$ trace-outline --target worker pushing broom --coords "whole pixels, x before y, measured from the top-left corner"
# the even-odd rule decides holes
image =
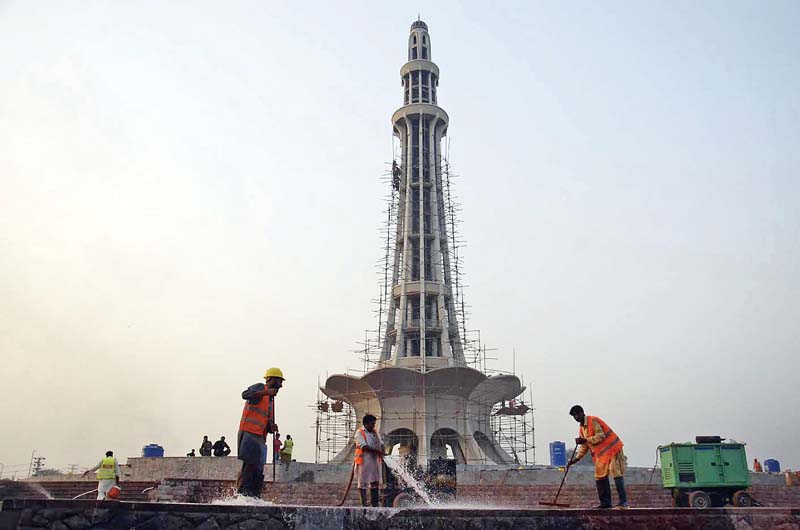
[[[609,474],[613,478],[619,499],[617,508],[625,509],[629,508],[623,477],[626,466],[622,440],[603,420],[595,416],[587,416],[581,405],[574,405],[568,413],[579,423],[579,431],[578,436],[575,440],[576,446],[570,459],[567,464],[567,468],[553,502],[539,502],[543,506],[569,507],[569,504],[558,504],[558,498],[570,468],[579,462],[587,453],[591,453],[595,468],[595,480],[600,504],[595,508],[602,509],[607,509],[612,507],[611,489],[609,479]]]

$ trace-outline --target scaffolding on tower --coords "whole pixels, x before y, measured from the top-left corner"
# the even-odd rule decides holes
[[[532,405],[532,398],[527,402],[523,397],[494,405],[491,416],[492,431],[502,448],[512,455],[517,465],[535,465],[535,438],[534,411]]]
[[[327,399],[318,389],[317,394],[317,402],[315,403],[316,415],[315,427],[316,431],[316,449],[315,462],[319,464],[328,462],[346,446],[357,427],[355,415],[350,405],[343,401]]]

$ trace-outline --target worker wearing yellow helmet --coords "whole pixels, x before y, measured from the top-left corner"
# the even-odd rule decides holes
[[[278,428],[274,421],[274,399],[281,387],[285,378],[280,368],[268,368],[264,375],[265,382],[252,385],[242,392],[242,398],[245,402],[238,433],[238,457],[243,463],[237,482],[237,492],[243,495],[259,497],[263,488],[264,478],[263,472],[267,457],[267,447],[266,442],[267,434],[277,432]]]

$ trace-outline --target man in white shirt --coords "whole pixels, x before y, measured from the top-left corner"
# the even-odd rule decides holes
[[[377,417],[367,413],[362,420],[363,427],[357,430],[355,438],[356,449],[355,454],[355,475],[358,480],[358,487],[362,506],[367,506],[367,497],[366,492],[368,486],[370,490],[370,504],[374,507],[379,507],[379,487],[381,480],[381,459],[385,454],[382,440],[375,428]]]

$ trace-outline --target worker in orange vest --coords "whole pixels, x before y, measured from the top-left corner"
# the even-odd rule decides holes
[[[278,427],[274,421],[274,399],[282,386],[284,379],[282,371],[278,368],[269,368],[264,375],[265,383],[258,383],[251,386],[242,392],[242,398],[246,401],[239,426],[237,450],[238,458],[244,463],[237,479],[237,493],[248,496],[259,497],[263,488],[264,478],[263,472],[267,456],[266,438],[268,433],[278,432]]]
[[[753,471],[756,472],[763,472],[763,469],[761,464],[756,457],[755,459],[754,457],[753,467]]]
[[[357,430],[355,438],[355,466],[354,473],[358,480],[358,487],[362,506],[367,506],[367,488],[370,488],[370,504],[374,507],[379,507],[379,487],[381,480],[381,459],[385,454],[382,439],[375,428],[377,419],[373,414],[366,414],[362,420],[362,427]]]
[[[626,466],[622,440],[601,418],[586,415],[581,405],[574,405],[568,413],[579,423],[579,436],[574,440],[578,447],[577,452],[573,458],[568,462],[568,466],[574,465],[590,452],[595,466],[595,474],[596,486],[600,502],[599,509],[612,508],[612,501],[609,474],[614,480],[619,499],[618,508],[624,509],[629,507],[625,490],[623,477]]]

